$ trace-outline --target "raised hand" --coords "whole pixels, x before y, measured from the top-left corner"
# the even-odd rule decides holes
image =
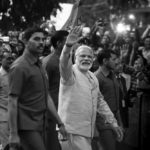
[[[79,37],[82,31],[82,26],[78,26],[74,28],[70,31],[70,32],[67,38],[66,42],[66,46],[71,47],[80,40],[80,37]]]
[[[127,44],[124,44],[124,46],[123,44],[121,48],[120,46],[121,58],[121,59],[126,56],[129,48]]]

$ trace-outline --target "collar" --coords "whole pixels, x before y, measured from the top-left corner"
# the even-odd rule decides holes
[[[7,75],[8,73],[1,65],[0,70],[1,75]]]
[[[108,77],[110,74],[110,72],[107,72],[101,67],[99,68],[101,73],[106,77]]]
[[[31,65],[32,63],[32,65],[38,62],[39,58],[35,56],[27,50],[26,49],[23,55],[24,55],[24,56]]]

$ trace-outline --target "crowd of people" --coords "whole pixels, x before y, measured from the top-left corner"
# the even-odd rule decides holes
[[[17,34],[10,34],[8,42],[0,39],[0,110],[0,143],[2,147],[14,149],[21,148],[25,150],[96,150],[145,150],[148,145],[149,147],[150,131],[148,127],[150,124],[150,117],[149,113],[150,107],[149,101],[150,81],[150,25],[147,26],[143,33],[140,33],[138,28],[122,33],[115,32],[103,19],[99,19],[93,27],[78,26],[69,31],[61,30],[55,30],[51,33],[47,33],[43,28],[35,26],[27,29],[21,35]]]

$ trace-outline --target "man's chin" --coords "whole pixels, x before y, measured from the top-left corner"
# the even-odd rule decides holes
[[[43,56],[42,53],[38,53],[39,58],[40,57]]]
[[[91,67],[92,66],[83,66],[79,69],[83,71],[88,71]]]
[[[41,52],[38,52],[38,56],[41,57],[43,54],[42,50]]]

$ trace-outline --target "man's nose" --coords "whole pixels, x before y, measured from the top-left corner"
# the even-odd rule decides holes
[[[42,43],[46,42],[45,41],[42,37],[39,42]]]
[[[85,56],[85,59],[90,59],[90,57],[89,56]]]
[[[42,44],[45,42],[41,39],[40,42]]]

